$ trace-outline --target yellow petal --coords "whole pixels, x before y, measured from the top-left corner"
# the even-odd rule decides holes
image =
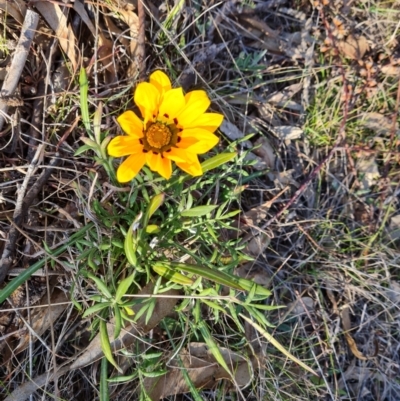
[[[129,110],[120,115],[117,119],[117,121],[121,127],[124,132],[132,137],[139,138],[143,137],[143,122],[139,118],[133,111]]]
[[[128,136],[118,136],[113,138],[109,144],[107,148],[109,155],[113,157],[121,157],[142,152],[143,146],[138,139]]]
[[[203,174],[203,172],[200,164],[197,158],[196,157],[197,162],[189,164],[190,163],[186,163],[176,162],[176,164],[177,166],[188,174],[194,176],[199,176]]]
[[[216,113],[205,113],[199,117],[195,120],[190,123],[185,125],[185,128],[200,128],[208,130],[208,131],[213,132],[221,125],[224,117],[222,114]]]
[[[145,125],[149,121],[153,121],[158,112],[158,110],[160,99],[160,94],[156,87],[151,84],[146,82],[138,83],[134,96],[134,100],[136,104],[139,108],[143,117]]]
[[[136,176],[143,166],[145,164],[146,158],[144,153],[139,153],[134,155],[129,156],[119,167],[117,171],[117,180],[122,183],[128,182],[132,180]]]
[[[160,94],[161,95],[172,88],[170,80],[168,76],[163,72],[159,70],[152,73],[149,78],[149,82],[156,87]]]
[[[158,172],[161,176],[167,180],[169,180],[172,174],[172,164],[170,160],[164,157],[165,158],[161,158],[161,161],[158,168]]]
[[[158,119],[164,122],[171,121],[178,115],[179,111],[185,107],[185,99],[183,93],[182,88],[177,88],[168,91],[164,94],[162,102],[159,109]]]
[[[146,162],[152,171],[156,171],[159,160],[161,157],[161,155],[157,153],[153,153],[151,150],[150,152],[146,153]]]
[[[187,129],[183,130],[180,134],[183,139],[176,145],[180,148],[184,148],[188,151],[197,154],[202,154],[209,151],[211,149],[219,142],[219,138],[211,132],[204,129]],[[197,141],[193,141],[194,138]]]
[[[168,159],[164,158],[158,153],[154,154],[153,152],[148,152],[146,155],[146,161],[152,171],[154,171],[161,175],[164,178],[168,180],[171,177],[172,173],[172,168],[171,161]]]
[[[184,162],[182,163],[188,162],[190,163],[191,161],[190,156],[188,156],[186,151],[183,149],[176,148],[172,148],[169,152],[165,152],[164,155],[167,159],[177,162]]]
[[[207,110],[211,103],[205,91],[200,90],[196,90],[188,93],[185,97],[186,105],[176,117],[178,121],[178,125],[184,128],[188,125],[192,124],[195,120],[201,116]]]

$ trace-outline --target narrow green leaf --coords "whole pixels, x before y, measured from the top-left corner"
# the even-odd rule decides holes
[[[141,374],[145,377],[153,378],[165,375],[169,371],[162,369],[164,370],[159,370],[151,372],[141,371]]]
[[[201,164],[203,172],[203,173],[215,168],[216,168],[230,161],[236,157],[237,153],[233,152],[234,153],[224,153],[218,154],[215,156],[205,161]]]
[[[124,245],[124,247],[125,253],[129,263],[133,266],[136,267],[137,263],[136,253],[137,247],[137,240],[136,238],[137,234],[136,232],[139,225],[139,223],[142,217],[142,213],[139,213],[136,217],[132,224],[129,228],[125,238]]]
[[[98,106],[94,114],[93,119],[93,127],[94,135],[96,143],[100,146],[101,144],[101,120],[103,108],[102,102],[99,102]]]
[[[74,156],[78,156],[85,152],[89,150],[90,150],[94,149],[91,147],[93,146],[83,145],[77,149],[74,154]]]
[[[93,228],[93,224],[91,223],[82,228],[77,232],[70,237],[69,241],[55,250],[51,251],[51,255],[43,258],[26,269],[18,276],[9,282],[4,288],[0,290],[0,304],[6,300],[8,296],[12,293],[21,285],[27,280],[38,270],[43,267],[49,258],[56,259],[56,257],[60,255],[66,251],[70,247],[74,245],[83,237],[85,233]]]
[[[209,349],[220,366],[222,366],[230,376],[231,376],[233,380],[234,378],[227,365],[217,345],[212,337],[210,332],[207,327],[204,321],[200,321],[198,325],[198,326],[203,337]]]
[[[82,121],[88,134],[91,132],[90,125],[89,113],[88,104],[88,81],[87,77],[86,70],[82,67],[80,71],[79,81],[80,87],[80,104],[82,119]]]
[[[90,307],[86,310],[82,316],[82,318],[84,318],[90,315],[98,312],[106,308],[107,307],[111,306],[112,303],[110,302],[101,302],[103,303],[98,303]]]
[[[122,327],[122,317],[121,313],[120,308],[118,305],[114,305],[114,309],[113,307],[115,320],[114,336],[114,340],[117,339],[120,334]]]
[[[110,363],[121,373],[123,373],[122,369],[118,366],[114,358],[112,353],[111,346],[107,330],[107,325],[105,321],[104,320],[100,320],[100,333],[101,347],[105,356]]]
[[[132,283],[134,278],[134,274],[130,274],[130,275],[119,283],[116,293],[115,300],[118,304],[120,302],[123,296],[125,296],[128,290]]]
[[[89,272],[85,274],[87,275],[86,276],[94,281],[99,291],[105,296],[109,299],[112,299],[113,297],[111,293],[104,282],[99,278],[93,275],[93,274]]]
[[[108,379],[108,363],[107,358],[103,357],[101,362],[100,381],[100,401],[109,401],[109,391],[107,379]]]
[[[165,193],[161,193],[156,195],[151,199],[143,218],[143,226],[146,228],[150,218],[158,209],[163,203],[165,198]]]
[[[108,379],[108,382],[113,383],[122,383],[126,382],[131,381],[137,378],[138,374],[138,372],[136,372],[131,375],[125,376],[118,376]]]
[[[281,352],[290,359],[294,362],[296,363],[312,374],[318,377],[319,377],[318,373],[316,372],[301,361],[294,356],[288,351],[271,335],[260,326],[249,318],[243,315],[244,314],[239,314],[240,318],[241,317],[251,325],[262,335],[273,345]]]
[[[161,230],[159,226],[157,225],[151,224],[153,225],[147,225],[146,228],[146,233],[151,234],[155,234],[160,232]]]
[[[204,205],[202,206],[194,207],[194,208],[181,212],[182,217],[199,217],[204,216],[208,214],[218,207],[218,205]]]
[[[170,281],[183,285],[191,285],[195,282],[194,281],[178,272],[176,272],[163,265],[158,265],[156,264],[152,266],[153,269],[156,273]]]
[[[143,354],[141,356],[144,361],[145,360],[158,359],[165,353],[161,352],[149,352],[151,353]]]
[[[271,292],[267,289],[249,280],[244,279],[215,269],[211,269],[207,267],[181,263],[158,262],[156,266],[165,266],[170,268],[174,270],[181,270],[198,275],[215,282],[241,291],[250,291],[254,284],[256,287],[256,293],[258,296],[267,297],[271,295]]]

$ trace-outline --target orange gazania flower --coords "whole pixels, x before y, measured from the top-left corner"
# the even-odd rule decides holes
[[[117,178],[119,182],[127,182],[133,179],[146,163],[152,170],[157,172],[166,179],[171,178],[173,160],[180,169],[193,176],[202,175],[202,169],[198,159],[198,155],[207,152],[217,144],[220,139],[212,133],[222,124],[223,116],[217,113],[205,113],[210,105],[210,101],[205,91],[201,90],[195,90],[184,95],[182,88],[172,89],[171,83],[166,74],[158,70],[150,75],[149,82],[139,83],[134,94],[134,101],[139,108],[143,118],[143,121],[132,111],[127,111],[118,117],[117,121],[127,136],[118,136],[113,139],[108,146],[108,153],[114,157],[129,156],[119,167],[117,171]]]

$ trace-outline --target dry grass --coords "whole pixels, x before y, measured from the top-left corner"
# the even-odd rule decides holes
[[[221,202],[232,198],[232,211],[238,198],[242,212],[259,230],[249,231],[248,222],[239,221],[247,245],[262,228],[255,261],[236,272],[265,285],[273,292],[268,304],[288,307],[268,312],[265,317],[275,326],[269,331],[296,357],[320,373],[318,379],[304,371],[249,328],[245,339],[233,320],[224,315],[216,320],[213,308],[200,311],[204,320],[215,323],[213,335],[220,346],[239,352],[251,344],[257,357],[252,356],[255,373],[249,386],[241,389],[221,380],[212,389],[168,397],[174,399],[316,400],[396,401],[400,399],[399,364],[400,333],[399,214],[399,83],[400,69],[399,2],[300,1],[218,2],[146,2],[146,62],[139,64],[129,40],[136,25],[133,6],[115,0],[85,5],[88,17],[96,26],[95,36],[73,8],[68,8],[68,18],[76,38],[76,54],[90,73],[90,111],[100,99],[104,105],[101,131],[113,136],[118,132],[115,118],[124,108],[133,106],[131,96],[138,79],[138,67],[145,65],[146,74],[161,68],[186,90],[204,88],[213,100],[213,109],[223,113],[243,137],[251,133],[250,146],[266,137],[265,153],[252,153],[253,162],[244,159],[228,173],[220,188],[211,178],[194,195],[209,194]],[[0,255],[4,250],[11,227],[18,192],[39,143],[45,146],[29,182],[30,188],[54,158],[59,162],[31,204],[15,246],[11,274],[45,259],[41,276],[31,278],[0,306],[0,344],[4,364],[0,367],[0,399],[4,399],[24,383],[62,367],[88,346],[91,338],[90,321],[82,318],[75,304],[89,305],[88,296],[97,291],[81,276],[82,263],[99,263],[97,255],[85,254],[92,243],[96,250],[102,245],[100,260],[111,264],[121,256],[105,249],[118,234],[100,205],[106,199],[118,199],[102,167],[90,152],[74,157],[82,136],[87,136],[79,115],[79,85],[70,60],[62,53],[42,15],[37,33],[20,80],[18,95],[24,105],[10,104],[9,114],[16,120],[0,133]],[[64,372],[55,382],[45,378],[41,389],[23,390],[32,400],[47,399],[81,400],[98,399],[100,361],[95,361],[88,366]],[[175,352],[195,332],[182,318],[190,305],[166,319],[130,351],[129,373],[146,363],[141,355],[150,349]],[[41,320],[38,309],[27,306],[54,303],[63,303],[58,315],[38,337],[26,328]],[[110,400],[142,399],[143,377],[126,383],[110,386]],[[94,221],[97,227],[68,246],[64,253],[51,257],[43,242],[53,249],[66,242],[72,233]],[[2,14],[3,42],[19,36],[21,27],[11,16]],[[232,141],[232,129],[222,127],[220,151]],[[250,153],[244,141],[235,143],[240,153]],[[154,370],[165,368],[162,357],[150,366]],[[114,203],[109,213],[121,213],[125,206]],[[20,353],[16,348],[21,341],[28,347]],[[269,200],[269,206],[250,214]],[[208,243],[198,251],[207,255]],[[98,226],[98,218],[109,225]],[[182,238],[182,249],[190,242]],[[106,43],[97,49],[98,40]],[[45,88],[44,79],[52,82]]]

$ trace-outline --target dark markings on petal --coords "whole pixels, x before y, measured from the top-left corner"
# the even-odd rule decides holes
[[[147,153],[148,151],[149,150],[143,149],[143,153]]]
[[[143,145],[143,139],[139,139],[140,144]]]
[[[171,152],[171,149],[169,149],[164,152],[168,153]]]
[[[179,143],[180,142],[182,138],[179,136],[177,138],[177,143]]]
[[[153,154],[156,155],[159,153],[154,151],[153,150]]]
[[[178,124],[178,120],[179,119],[175,118],[173,120],[176,126]]]
[[[164,157],[162,153],[161,154],[161,158],[164,159]]]
[[[168,119],[169,117],[170,116],[166,113],[164,113],[164,117]]]

